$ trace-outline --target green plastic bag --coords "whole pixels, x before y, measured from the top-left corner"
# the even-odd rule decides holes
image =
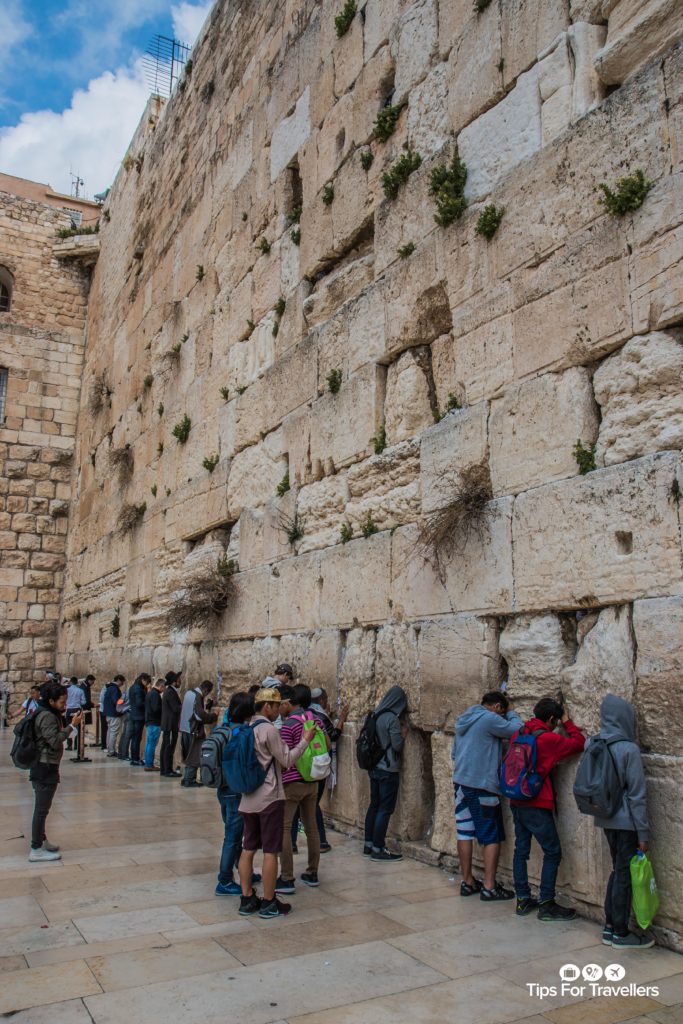
[[[644,930],[649,927],[659,908],[660,900],[652,865],[648,855],[640,851],[632,857],[630,864],[630,871],[632,886],[632,899],[633,911],[639,926]]]

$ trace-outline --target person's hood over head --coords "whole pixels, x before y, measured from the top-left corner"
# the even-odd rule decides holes
[[[485,708],[482,704],[477,704],[470,707],[457,718],[456,723],[456,733],[463,736],[470,728],[484,716],[493,713],[491,709]]]
[[[390,711],[398,716],[407,708],[407,697],[404,690],[399,686],[392,686],[377,705],[376,714],[386,711]]]
[[[605,740],[624,740],[636,743],[636,721],[635,710],[632,704],[623,698],[610,693],[604,697],[601,707],[601,726],[599,735]]]

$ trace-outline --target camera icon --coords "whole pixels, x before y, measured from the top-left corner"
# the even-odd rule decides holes
[[[581,975],[581,970],[577,965],[571,964],[566,964],[560,968],[559,973],[561,980],[567,982],[572,982],[577,980]]]
[[[626,970],[622,965],[616,964],[611,964],[606,967],[604,971],[605,979],[609,981],[622,981],[626,974]]]
[[[603,975],[603,970],[601,966],[597,964],[587,964],[582,970],[583,977],[586,981],[593,982],[599,981]]]

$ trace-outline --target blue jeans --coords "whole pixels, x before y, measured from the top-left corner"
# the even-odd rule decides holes
[[[370,774],[371,798],[370,805],[366,814],[364,840],[366,846],[372,845],[374,850],[384,849],[387,830],[391,816],[395,809],[397,801],[400,777],[398,772],[390,772],[374,768]]]
[[[519,899],[529,898],[531,894],[528,880],[527,863],[530,853],[532,836],[536,838],[544,853],[541,875],[539,895],[540,902],[551,900],[555,897],[557,874],[562,855],[561,845],[552,810],[544,808],[520,805],[512,807],[515,830],[515,846],[513,860],[513,875],[516,894]]]
[[[218,788],[217,795],[221,808],[221,812],[224,824],[224,836],[217,883],[225,885],[234,880],[233,871],[239,860],[242,849],[243,819],[238,810],[239,803],[241,798],[240,794],[233,794],[224,789]]]
[[[144,763],[146,767],[153,767],[154,763],[154,758],[160,734],[160,726],[159,725],[147,725],[146,745],[144,755]]]

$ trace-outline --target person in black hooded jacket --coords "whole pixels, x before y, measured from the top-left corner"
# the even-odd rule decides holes
[[[401,860],[402,854],[390,852],[386,847],[385,840],[390,818],[395,810],[398,794],[402,754],[408,726],[400,721],[407,709],[407,698],[403,688],[393,685],[382,699],[375,710],[377,737],[385,753],[377,764],[370,772],[371,798],[365,821],[365,835],[363,853],[370,856],[373,861],[390,862]]]
[[[143,762],[140,756],[140,745],[145,722],[146,698],[148,688],[151,684],[151,678],[149,674],[143,672],[135,680],[129,691],[130,715],[130,762],[132,766],[142,766]]]

